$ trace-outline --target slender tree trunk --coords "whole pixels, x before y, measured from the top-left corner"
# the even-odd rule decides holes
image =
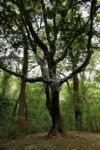
[[[26,81],[25,83],[24,78],[21,82],[21,87],[18,99],[17,99],[13,109],[12,116],[11,125],[11,129],[9,129],[13,132],[16,132],[13,130],[17,130],[18,128],[22,130],[21,131],[25,129],[27,125],[26,121],[27,123],[27,111],[26,96]]]
[[[26,124],[27,120],[27,110],[26,97],[26,83],[24,79],[22,79],[21,86],[21,88],[19,96],[19,111],[18,109],[19,113],[18,111],[19,115],[18,113],[19,127],[22,131],[23,130],[27,127],[27,122]]]
[[[74,108],[75,116],[76,128],[77,130],[81,130],[82,122],[82,113],[81,102],[79,94],[79,84],[78,75],[76,74],[73,78],[73,90],[74,92],[73,96],[74,102]]]
[[[24,78],[21,82],[21,87],[18,99],[17,99],[13,109],[11,124],[9,135],[9,137],[15,139],[18,133],[18,131],[22,132],[26,132],[25,131],[27,127],[27,111],[26,96],[26,81],[25,83]]]
[[[21,87],[19,97],[19,105],[18,114],[19,112],[18,116],[19,122],[19,126],[22,131],[24,131],[24,130],[27,126],[27,111],[26,96],[26,84],[27,86],[25,79],[26,76],[27,78],[28,66],[28,48],[26,36],[23,34],[24,45],[24,49],[23,54],[24,55],[23,60],[23,67],[22,71],[23,77],[21,83]]]
[[[11,127],[12,128],[16,121],[17,109],[18,109],[19,97],[16,101],[15,105],[14,106],[12,114]]]
[[[22,71],[23,79],[21,81],[21,85],[19,95],[17,100],[16,101],[13,111],[12,115],[11,128],[10,130],[11,134],[15,134],[16,132],[16,130],[21,130],[19,131],[24,132],[27,127],[27,111],[26,96],[26,84],[27,86],[25,79],[26,76],[27,78],[28,66],[28,50],[27,43],[25,43],[25,47],[23,52],[24,52],[23,62],[23,66]]]
[[[73,102],[74,106],[75,120],[75,125],[77,130],[81,130],[82,122],[82,111],[81,102],[79,94],[79,83],[78,76],[77,73],[74,77],[73,75]],[[70,52],[70,55],[72,63],[72,69],[73,71],[76,70],[78,62],[78,54],[74,56],[72,52],[72,49]]]

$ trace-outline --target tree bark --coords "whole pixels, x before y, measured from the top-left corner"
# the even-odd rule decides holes
[[[73,78],[73,87],[74,95],[73,93],[74,106],[75,120],[76,124],[75,122],[76,125],[76,129],[78,130],[81,130],[82,122],[82,113],[81,102],[79,94],[79,84],[78,75],[76,74]]]
[[[21,88],[19,96],[19,108],[18,113],[19,127],[22,131],[23,130],[27,127],[27,122],[26,124],[27,120],[27,110],[26,97],[26,83],[24,79],[23,79],[21,83]]]
[[[27,86],[25,79],[27,77],[28,67],[28,52],[27,41],[24,46],[26,47],[24,47],[23,56],[24,54],[23,59],[23,64],[22,73],[23,77],[21,81],[21,85],[20,89],[19,96],[15,104],[12,115],[11,128],[10,127],[11,136],[13,136],[13,134],[16,134],[16,130],[18,130],[22,132],[25,132],[25,130],[27,127],[27,111],[26,96],[26,84]]]
[[[55,86],[52,86],[51,89],[51,102],[48,108],[52,121],[52,126],[50,131],[48,135],[51,136],[57,136],[60,134],[58,133],[63,134],[65,133],[63,121],[60,110],[59,103],[59,93],[58,86],[56,89]]]
[[[27,125],[27,111],[26,96],[26,83],[24,79],[21,81],[21,87],[18,99],[17,99],[13,109],[11,124],[10,130],[9,133],[9,137],[13,139],[15,139],[19,131],[20,132],[22,133],[26,131]]]
[[[50,92],[50,88],[48,84],[45,84],[45,89],[46,101],[46,105],[50,114],[51,114],[52,109],[51,98]]]
[[[26,95],[26,84],[27,86],[25,79],[27,77],[28,67],[28,45],[26,36],[24,34],[24,30],[23,32],[23,36],[24,44],[23,59],[23,66],[22,73],[23,77],[21,83],[21,87],[19,97],[19,107],[18,114],[19,112],[18,116],[19,122],[19,126],[22,131],[24,131],[24,130],[27,126],[27,109],[26,98],[27,100]]]

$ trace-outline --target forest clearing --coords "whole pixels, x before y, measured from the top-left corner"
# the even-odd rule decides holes
[[[12,140],[8,141],[6,140],[1,142],[0,143],[0,150],[100,150],[100,134],[98,133],[83,132],[73,131],[68,131],[67,134],[67,136],[61,137],[61,136],[49,138],[47,137],[47,133],[38,133],[29,135],[22,137],[17,138],[16,140]]]

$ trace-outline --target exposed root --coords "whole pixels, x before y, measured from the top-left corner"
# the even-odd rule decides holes
[[[56,137],[62,137],[66,136],[66,132],[64,130],[60,131],[55,128],[51,129],[51,130],[48,135],[48,137],[52,138],[53,136],[53,138]]]

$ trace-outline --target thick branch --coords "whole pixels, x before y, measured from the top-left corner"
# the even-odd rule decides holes
[[[64,21],[67,14],[69,10],[76,6],[77,5],[83,3],[83,0],[79,0],[81,1],[76,2],[73,4],[68,8],[68,5],[66,5],[66,7],[61,11],[60,16],[61,14],[61,19],[59,23],[57,29],[60,25],[61,27],[62,22]]]
[[[4,66],[6,65],[1,64],[1,61],[0,63],[0,69],[10,74],[15,76],[16,77],[22,78],[22,75],[8,69],[6,69],[8,68]]]
[[[46,44],[44,44],[40,38],[39,38],[34,29],[30,20],[30,16],[28,14],[25,10],[24,4],[23,0],[22,0],[20,1],[19,2],[19,7],[20,11],[23,15],[25,19],[26,24],[27,24],[31,34],[33,38],[37,44],[43,51],[45,55],[46,57],[47,55],[46,59],[48,56],[48,54],[49,52],[47,47]],[[21,8],[21,6],[22,6],[22,7]]]
[[[68,74],[70,75],[60,81],[60,84],[62,84],[67,81],[67,80],[71,78],[78,73],[79,73],[84,70],[84,69],[89,63],[89,61],[92,55],[93,51],[91,49],[91,44],[93,33],[93,23],[94,15],[95,7],[96,3],[95,2],[97,1],[93,0],[92,0],[91,4],[90,13],[90,29],[88,34],[88,38],[87,51],[87,56],[84,62],[83,63],[83,64],[70,74]]]
[[[97,5],[96,9],[97,11],[100,7],[100,5]]]
[[[60,85],[61,85],[68,80],[74,76],[78,73],[82,72],[89,63],[89,61],[92,55],[92,52],[89,56],[88,54],[83,64],[70,74],[66,77],[60,81]]]
[[[57,31],[56,27],[55,14],[55,10],[53,10],[53,8],[51,13],[53,13],[53,19],[52,17],[53,21],[53,30],[52,28],[53,32],[53,36],[55,37],[50,37],[50,32],[52,31],[48,28],[51,28],[48,26],[50,26],[48,22],[47,9],[46,11],[44,0],[41,0],[42,9],[44,22],[45,26],[45,30],[48,43],[49,43],[50,49],[50,55],[54,56],[56,50],[55,43],[55,42],[57,38]]]
[[[32,78],[25,78],[25,81],[30,83],[43,82],[47,82],[42,78],[44,77],[36,77]]]
[[[89,21],[87,21],[82,27],[75,32],[76,33],[72,39],[68,44],[68,46],[66,41],[65,45],[67,45],[65,49],[61,55],[62,56],[59,56],[55,61],[57,65],[60,61],[61,61],[67,56],[68,50],[74,42],[79,36],[83,34]]]
[[[50,37],[48,29],[48,25],[46,12],[44,0],[41,0],[42,9],[44,22],[45,24],[45,28],[47,39],[50,46],[51,44]]]
[[[35,82],[46,82],[44,78],[43,80],[43,77],[38,77],[30,78],[26,78],[22,75],[8,69],[4,66],[5,65],[0,64],[0,69],[1,69],[6,72],[16,77],[18,77],[22,79],[24,78],[26,82],[34,83]]]

